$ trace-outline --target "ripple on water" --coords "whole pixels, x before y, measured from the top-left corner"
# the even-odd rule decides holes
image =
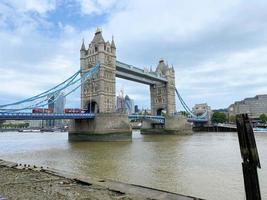
[[[236,133],[205,133],[183,136],[142,136],[137,132],[133,133],[133,142],[81,142],[69,143],[67,137],[67,133],[59,133],[0,133],[0,155],[2,159],[18,162],[26,163],[51,167],[77,173],[84,176],[95,176],[113,179],[147,186],[184,194],[196,196],[208,199],[226,199],[233,200],[244,199],[244,192],[240,153],[237,135]],[[259,170],[259,177],[261,186],[262,198],[267,200],[267,134],[263,133],[256,133],[256,138],[262,169]]]

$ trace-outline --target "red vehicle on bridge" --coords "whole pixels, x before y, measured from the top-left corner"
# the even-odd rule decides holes
[[[53,109],[47,108],[33,108],[32,111],[32,113],[53,113]]]
[[[63,112],[68,113],[83,113],[83,110],[78,108],[67,108],[63,110],[65,111]]]

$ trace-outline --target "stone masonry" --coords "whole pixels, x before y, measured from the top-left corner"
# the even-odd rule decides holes
[[[93,39],[89,45],[88,49],[85,48],[84,42],[83,41],[80,53],[81,76],[99,62],[100,66],[100,70],[92,79],[88,79],[86,83],[82,85],[81,92],[81,107],[86,110],[90,110],[96,113],[110,113],[115,112],[115,89],[116,91],[115,82],[116,60],[116,49],[115,44],[113,38],[111,44],[109,41],[105,41],[103,38],[101,29],[98,28]]]
[[[175,93],[175,72],[173,67],[170,67],[166,64],[165,64],[163,59],[161,59],[156,69],[156,72],[159,76],[163,76],[167,78],[168,82],[169,83],[164,83],[150,86],[151,104],[151,114],[154,115],[160,115],[162,110],[166,110],[167,116],[171,116],[176,112]]]

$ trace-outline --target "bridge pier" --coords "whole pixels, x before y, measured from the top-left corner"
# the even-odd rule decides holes
[[[158,125],[160,124],[152,123],[150,124],[150,128],[148,122],[145,122],[145,126],[141,128],[141,134],[147,135],[145,134],[153,135],[151,134],[160,135],[178,135],[191,134],[193,133],[191,124],[187,122],[187,118],[183,116],[179,115],[175,116],[167,116],[165,119],[165,125],[163,126]]]
[[[165,122],[165,132],[167,132],[171,134],[191,134],[193,133],[192,129],[192,125],[188,122],[186,117],[181,115],[176,115],[178,116],[166,117]]]
[[[94,119],[77,119],[73,120],[68,134],[69,141],[131,141],[132,137],[132,133],[127,114],[115,113],[100,113],[96,115]]]

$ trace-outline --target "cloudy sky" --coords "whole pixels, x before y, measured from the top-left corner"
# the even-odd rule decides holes
[[[207,0],[172,0],[166,1],[156,0],[18,0],[0,0],[0,104],[11,102],[37,94],[63,81],[79,69],[79,52],[82,38],[84,38],[87,46],[92,39],[97,26],[102,27],[104,38],[109,41],[114,34],[117,50],[117,59],[124,62],[143,68],[157,65],[159,58],[164,58],[169,64],[173,64],[176,71],[176,86],[190,107],[197,103],[206,102],[214,108],[223,108],[235,101],[251,96],[267,93],[267,0],[225,0],[221,1]],[[123,88],[126,94],[135,99],[135,103],[142,107],[150,106],[149,90],[147,86],[127,81],[118,80],[117,91]],[[79,106],[79,93],[67,99],[68,105]],[[182,109],[177,101],[177,110]]]

